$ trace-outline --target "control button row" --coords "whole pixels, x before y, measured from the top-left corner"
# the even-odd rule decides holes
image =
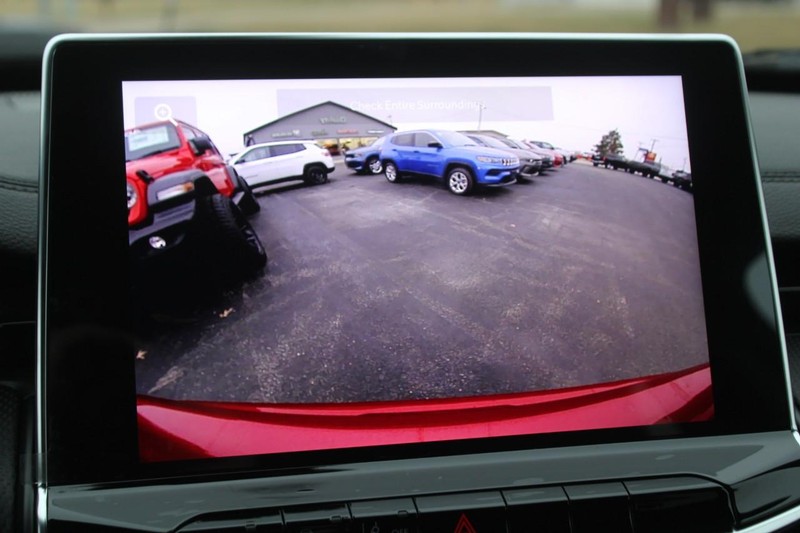
[[[700,532],[731,531],[733,518],[726,490],[716,484],[692,478],[665,479],[599,483],[551,487],[536,487],[377,500],[309,507],[292,507],[260,514],[249,518],[206,518],[190,523],[182,532],[226,533],[239,532],[329,533],[573,533],[605,531],[626,532]]]

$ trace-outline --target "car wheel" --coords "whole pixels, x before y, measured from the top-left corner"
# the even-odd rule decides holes
[[[395,163],[390,161],[387,161],[384,166],[384,174],[387,180],[392,183],[395,183],[399,181],[399,175],[397,167]]]
[[[366,160],[366,165],[370,173],[374,175],[379,174],[383,172],[383,165],[378,157],[373,157]]]
[[[450,170],[447,176],[447,186],[451,192],[457,195],[466,195],[472,192],[474,185],[474,179],[470,170],[463,167],[455,167]]]
[[[313,165],[306,168],[304,175],[304,181],[308,184],[312,185],[316,185],[325,183],[328,179],[327,171],[324,167],[317,165]]]
[[[254,194],[251,188],[244,179],[237,175],[241,191],[244,193],[238,205],[242,212],[247,216],[253,215],[259,212],[261,208],[259,203]]]
[[[200,199],[203,229],[201,236],[209,239],[214,257],[222,258],[229,270],[239,274],[248,275],[263,268],[267,262],[267,254],[258,236],[246,218],[243,212],[227,197],[217,194]]]

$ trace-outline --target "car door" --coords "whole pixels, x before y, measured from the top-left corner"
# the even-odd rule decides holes
[[[399,171],[406,172],[415,172],[415,162],[413,159],[414,145],[414,133],[402,133],[394,136],[389,143],[387,152],[388,158],[394,160]],[[385,155],[381,157],[387,158]]]
[[[444,159],[443,152],[443,147],[441,141],[428,132],[416,132],[414,139],[414,150],[413,156],[416,172],[429,175],[438,176],[442,175],[442,164]]]
[[[270,169],[269,161],[270,155],[270,148],[266,146],[260,146],[249,150],[237,158],[234,162],[234,167],[241,177],[251,186],[260,184],[269,181],[270,177],[269,173]]]
[[[269,171],[270,180],[277,180],[294,177],[299,177],[303,175],[305,159],[304,154],[306,150],[305,146],[301,143],[291,143],[287,144],[278,144],[270,146]]]
[[[200,131],[182,124],[181,129],[187,141],[199,138],[203,138],[208,141],[211,148],[197,155],[194,166],[208,175],[211,180],[219,191],[225,194],[231,194],[235,185],[229,178],[226,166],[224,159],[216,147],[207,135]]]

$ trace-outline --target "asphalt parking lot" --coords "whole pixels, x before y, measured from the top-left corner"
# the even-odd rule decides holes
[[[459,198],[433,182],[415,179],[392,185],[381,176],[358,176],[340,165],[324,186],[287,186],[259,194],[262,211],[251,221],[261,236],[270,258],[264,275],[190,309],[173,309],[137,326],[140,346],[136,362],[138,392],[179,399],[275,402],[340,402],[478,395],[567,387],[672,371],[707,361],[692,195],[657,181],[575,162],[565,168],[530,181]]]

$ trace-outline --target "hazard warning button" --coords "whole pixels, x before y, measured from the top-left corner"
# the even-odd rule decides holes
[[[419,512],[419,525],[420,533],[506,533],[505,508],[503,498],[499,492],[481,492],[474,493],[451,495],[441,495],[416,498],[417,508]]]

